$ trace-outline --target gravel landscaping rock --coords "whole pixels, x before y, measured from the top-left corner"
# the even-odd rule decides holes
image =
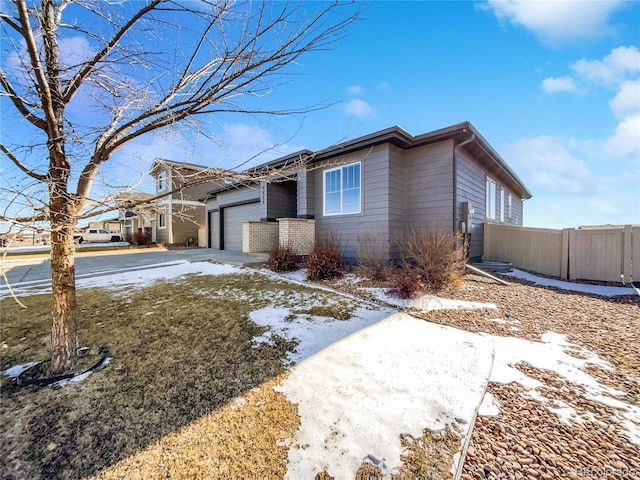
[[[588,398],[583,387],[572,383],[554,373],[523,363],[516,365],[520,371],[544,384],[535,390],[548,401],[544,402],[531,398],[524,387],[514,383],[506,384],[490,383],[488,389],[500,405],[500,413],[495,417],[478,417],[463,470],[463,479],[488,479],[640,478],[640,446],[628,438],[620,416],[615,408]],[[513,283],[509,286],[500,286],[480,277],[470,276],[459,290],[442,295],[451,298],[496,303],[499,311],[439,311],[420,314],[430,320],[474,331],[537,340],[546,332],[551,331],[566,335],[568,341],[596,353],[615,367],[612,371],[590,364],[584,369],[604,385],[620,390],[619,399],[636,406],[640,405],[640,303],[638,297],[607,298],[574,293],[552,288],[535,287],[524,283]],[[571,413],[570,419],[551,410],[550,405]]]
[[[542,383],[534,392],[541,398],[533,398],[528,389],[516,383],[502,384],[491,382],[487,390],[501,407],[497,416],[478,416],[475,424],[463,469],[462,479],[587,479],[640,479],[640,438],[631,439],[624,418],[613,404],[618,400],[640,407],[640,296],[603,297],[572,292],[550,287],[534,286],[528,282],[505,277],[511,285],[504,286],[478,275],[467,275],[462,287],[437,294],[442,297],[477,302],[494,303],[499,309],[408,311],[412,314],[430,321],[471,331],[540,341],[543,334],[552,331],[563,335],[577,348],[564,350],[570,355],[583,359],[584,352],[576,347],[593,352],[614,368],[610,370],[599,365],[587,363],[583,370],[604,385],[619,390],[609,399],[593,400],[583,386],[568,381],[554,372],[539,369],[523,361],[515,366],[526,375]],[[359,287],[379,286],[367,282],[348,285],[344,282],[339,288],[375,300]]]

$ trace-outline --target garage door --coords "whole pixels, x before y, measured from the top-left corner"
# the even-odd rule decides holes
[[[224,208],[224,249],[232,251],[242,251],[242,222],[247,221],[259,221],[259,203],[253,203],[237,206]]]

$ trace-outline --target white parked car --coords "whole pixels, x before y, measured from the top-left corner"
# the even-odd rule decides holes
[[[113,233],[106,230],[100,229],[89,229],[84,232],[74,234],[74,241],[78,243],[89,242],[117,242],[121,241],[121,235],[118,233]]]

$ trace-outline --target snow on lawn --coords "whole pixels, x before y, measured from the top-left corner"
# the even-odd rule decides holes
[[[531,274],[514,268],[511,272],[502,274],[529,281],[541,286],[549,286],[572,291],[589,294],[594,294],[604,296],[635,295],[636,293],[634,289],[630,287],[622,287],[595,285],[589,284],[570,282],[542,277]]]
[[[588,363],[608,369],[613,367],[593,353],[579,346],[568,343],[563,335],[548,331],[538,343],[514,337],[503,337],[486,334],[476,335],[453,328],[436,325],[399,313],[364,329],[356,318],[343,322],[318,318],[313,319],[294,316],[288,310],[271,307],[253,313],[251,318],[259,324],[271,326],[271,331],[259,340],[267,341],[272,334],[299,339],[298,353],[291,359],[298,361],[326,344],[330,346],[297,365],[279,388],[298,408],[302,425],[289,452],[289,478],[306,478],[326,469],[335,478],[351,477],[363,461],[368,460],[380,467],[386,477],[398,470],[401,433],[419,436],[423,428],[440,429],[457,418],[462,420],[463,435],[470,430],[468,425],[484,391],[492,352],[495,347],[495,358],[490,380],[496,382],[516,382],[525,386],[532,397],[542,401],[565,421],[582,421],[571,406],[546,399],[535,389],[542,384],[514,367],[519,362],[527,362],[537,368],[553,371],[567,380],[585,386],[588,398],[616,408],[631,440],[640,444],[640,408],[617,399],[622,392],[604,385],[583,370]],[[390,296],[383,289],[366,289],[385,303],[422,310],[447,309],[497,308],[495,304],[454,300],[428,295],[406,302]],[[480,414],[499,415],[499,404],[488,394],[483,399]],[[338,324],[347,330],[352,322],[356,333],[332,344],[343,332],[327,337]],[[610,287],[598,287],[600,293],[612,294]],[[299,274],[291,279],[299,283],[303,277]]]
[[[532,397],[540,399],[569,422],[581,420],[568,405],[551,404],[535,390],[539,383],[513,366],[524,360],[535,367],[553,371],[570,381],[584,385],[589,398],[617,408],[632,440],[640,444],[640,409],[616,398],[620,392],[602,385],[583,370],[586,363],[594,363],[604,368],[612,367],[589,351],[568,343],[564,337],[550,332],[537,342],[516,338],[473,333],[420,320],[384,307],[372,308],[371,302],[355,300],[356,307],[348,321],[295,313],[296,307],[304,308],[320,300],[313,295],[299,294],[294,308],[288,301],[285,309],[279,295],[273,295],[271,306],[252,312],[249,317],[257,324],[270,328],[254,342],[271,342],[274,335],[297,340],[299,344],[288,360],[298,363],[279,388],[299,408],[301,427],[289,451],[289,478],[307,478],[325,469],[338,478],[351,477],[365,459],[377,463],[387,477],[399,467],[401,433],[419,437],[425,427],[438,430],[454,422],[467,436],[475,412],[482,400],[487,381],[522,383]],[[247,270],[229,265],[185,261],[177,263],[78,279],[78,287],[141,287],[159,280],[175,279],[187,274],[212,275],[239,273]],[[496,309],[495,304],[445,299],[429,295],[410,301],[404,301],[388,296],[383,289],[367,289],[386,303],[420,310],[485,308]],[[562,282],[534,277],[542,282],[569,289],[587,286],[588,294],[613,295],[634,290]],[[304,271],[277,275],[278,279],[307,285],[321,291],[331,291],[325,287],[317,287],[304,281]],[[498,414],[500,405],[489,396],[485,396],[481,413]],[[354,297],[333,292],[353,303]],[[580,354],[578,359],[566,351]]]
[[[450,424],[464,436],[468,435],[489,377],[493,355],[493,342],[476,334],[423,321],[402,313],[398,313],[333,344],[294,367],[287,379],[276,388],[297,406],[302,423],[288,453],[288,478],[309,478],[326,469],[335,478],[351,478],[364,460],[369,461],[381,469],[386,478],[399,470],[401,450],[400,435],[421,436],[425,427],[438,432]]]
[[[20,365],[15,365],[9,368],[4,371],[4,375],[10,378],[14,378],[19,377],[22,373],[30,368],[39,364],[41,362],[30,362]]]
[[[394,313],[394,310],[387,308],[381,308],[377,310],[371,310],[360,307],[356,309],[349,320],[338,320],[326,317],[312,316],[305,314],[293,314],[290,309],[271,306],[251,312],[250,319],[258,325],[271,327],[262,335],[253,339],[256,344],[272,342],[272,336],[277,335],[284,338],[295,339],[299,342],[294,353],[289,355],[289,360],[293,362],[298,363],[337,341],[359,330],[375,323]]]

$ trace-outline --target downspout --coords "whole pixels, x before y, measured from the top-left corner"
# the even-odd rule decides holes
[[[453,154],[453,232],[457,232],[457,172],[457,161],[456,148],[464,146],[472,142],[476,139],[476,135],[472,134],[469,138],[461,143],[454,145]]]

